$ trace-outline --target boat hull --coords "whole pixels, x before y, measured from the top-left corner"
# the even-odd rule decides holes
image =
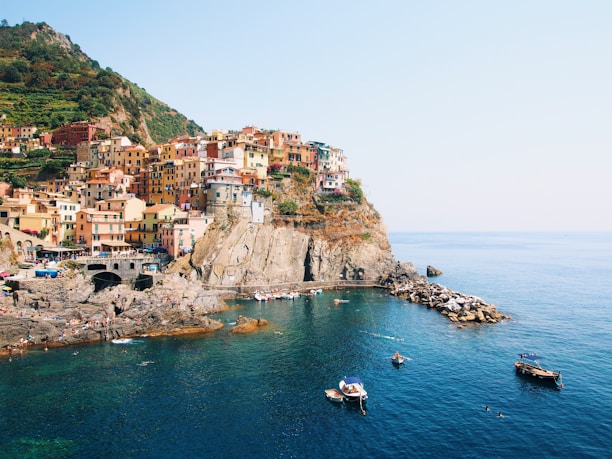
[[[518,375],[525,378],[538,383],[557,387],[561,387],[562,385],[561,373],[548,370],[523,362],[515,362],[515,370]]]
[[[335,389],[326,389],[325,392],[327,399],[334,402],[340,402],[344,401],[344,395],[339,391]]]
[[[344,396],[346,401],[353,402],[360,402],[364,403],[367,399],[368,396],[366,391],[364,388],[362,383],[348,383],[344,380],[341,380],[339,386],[340,391]]]

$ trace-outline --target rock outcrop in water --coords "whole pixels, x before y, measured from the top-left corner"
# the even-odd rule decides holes
[[[488,304],[479,297],[461,294],[438,284],[428,282],[423,277],[394,285],[390,293],[394,295],[408,300],[413,303],[425,305],[430,309],[434,309],[447,316],[450,321],[462,323],[466,322],[477,323],[496,323],[503,319],[508,319],[512,317],[498,312],[495,305]]]
[[[267,319],[260,318],[256,319],[247,317],[241,315],[236,319],[236,324],[230,333],[250,333],[255,331],[259,328],[268,325]]]

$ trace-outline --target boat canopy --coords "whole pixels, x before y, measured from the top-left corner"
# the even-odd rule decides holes
[[[343,381],[347,384],[363,384],[360,378],[358,377],[345,377]]]
[[[523,359],[526,359],[534,361],[543,359],[545,357],[540,356],[536,354],[530,354],[522,353],[518,355]]]

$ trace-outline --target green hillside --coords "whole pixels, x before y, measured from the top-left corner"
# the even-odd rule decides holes
[[[83,53],[77,44],[73,44],[68,36],[60,34],[45,23],[36,24],[27,22],[11,27],[4,20],[0,27],[0,114],[6,115],[7,120],[19,125],[35,125],[44,130],[52,130],[67,122],[87,120],[111,122],[112,135],[125,135],[135,142],[145,145],[164,142],[173,137],[186,134],[195,135],[204,133],[202,127],[153,97],[144,90],[110,69],[101,69],[98,63]]]

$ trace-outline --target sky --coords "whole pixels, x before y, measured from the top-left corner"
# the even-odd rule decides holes
[[[389,231],[612,231],[612,1],[516,0],[511,2],[486,0],[310,1],[178,0],[169,1],[107,0],[102,2],[22,0],[2,3],[0,18],[12,24],[45,22],[67,36],[103,68],[109,67],[203,127],[207,131],[255,126],[301,133],[303,141],[317,140],[344,150],[352,178],[360,181],[367,199],[380,212]]]

